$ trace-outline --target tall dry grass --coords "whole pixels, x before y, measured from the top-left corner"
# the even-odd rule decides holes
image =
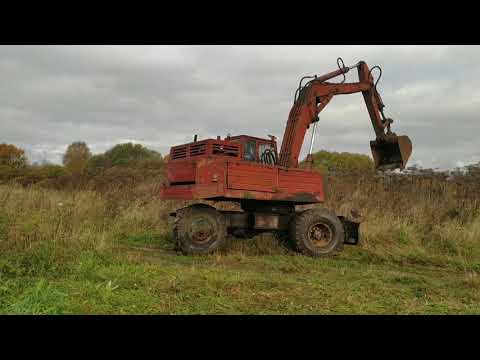
[[[0,186],[0,258],[4,260],[10,258],[19,259],[23,271],[66,271],[69,262],[76,259],[81,252],[108,252],[119,244],[154,245],[172,249],[170,211],[185,204],[158,199],[159,181],[151,180],[123,185],[114,184],[99,191],[85,190],[55,190],[38,187],[24,187],[13,184]],[[329,179],[329,196],[326,205],[340,213],[356,208],[362,213],[361,242],[357,253],[351,254],[348,249],[345,256],[353,256],[366,261],[389,261],[404,264],[414,263],[463,269],[467,272],[480,271],[480,195],[475,183],[450,182],[443,178],[403,177],[345,176]],[[284,255],[290,251],[284,244],[285,239],[261,235],[247,241],[231,239],[223,254],[250,255]]]
[[[453,182],[442,176],[382,176],[367,176],[345,177],[330,180],[331,188],[330,196],[326,205],[341,213],[357,208],[361,213],[363,221],[361,226],[362,248],[374,258],[403,263],[415,263],[454,267],[475,271],[480,271],[480,181],[473,182],[468,179],[458,179]]]
[[[98,192],[84,190],[63,191],[31,187],[25,188],[19,185],[12,184],[8,185],[0,185],[0,274],[12,271],[26,273],[58,272],[60,274],[68,270],[70,264],[84,253],[107,254],[120,240],[151,237],[152,241],[167,240],[170,228],[167,220],[169,204],[149,196],[148,201],[141,194],[145,195],[145,189],[137,189],[138,197],[125,196],[124,190],[102,194]]]

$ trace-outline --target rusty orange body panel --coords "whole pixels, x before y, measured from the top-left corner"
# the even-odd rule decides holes
[[[226,140],[221,141],[209,139],[201,142],[205,144],[203,153],[192,155],[191,150],[195,143],[184,145],[188,150],[182,150],[180,158],[178,147],[172,148],[170,160],[167,165],[166,170],[167,183],[161,189],[161,197],[165,199],[190,200],[200,199],[213,200],[239,200],[243,199],[256,200],[265,200],[279,202],[293,202],[299,204],[316,203],[325,201],[324,180],[321,174],[310,170],[297,168],[287,168],[275,165],[269,165],[242,159],[242,145]],[[221,153],[220,148],[214,153],[215,145],[223,145],[223,151],[227,145],[230,153]]]

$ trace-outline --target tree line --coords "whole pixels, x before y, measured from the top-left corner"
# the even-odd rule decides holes
[[[87,144],[83,141],[77,141],[69,144],[62,157],[62,164],[43,163],[45,164],[30,163],[24,150],[12,144],[0,144],[0,181],[9,181],[13,180],[25,185],[36,183],[47,185],[55,185],[60,188],[66,184],[84,184],[96,180],[106,182],[113,180],[131,181],[147,175],[160,175],[163,170],[165,159],[159,152],[149,149],[141,144],[127,143],[117,144],[103,153],[93,154]]]
[[[152,177],[156,179],[164,176],[164,165],[169,156],[164,157],[159,153],[140,144],[128,143],[117,144],[103,153],[93,155],[87,144],[83,141],[77,141],[69,144],[62,158],[62,165],[48,163],[42,164],[30,164],[24,150],[12,144],[0,144],[0,182],[16,181],[24,185],[37,184],[52,186],[60,188],[70,185],[82,185],[89,184],[96,188],[100,186],[104,187],[111,183],[131,184],[133,182],[137,183]],[[392,181],[404,181],[406,177],[421,179],[435,179],[442,182],[461,182],[462,186],[466,184],[480,186],[480,163],[452,170],[441,172],[412,165],[400,174],[379,174],[375,172],[373,161],[369,156],[361,154],[333,152],[322,150],[313,155],[314,162],[313,167],[327,176],[345,180],[349,178],[365,181],[374,182],[377,177],[388,178]],[[302,161],[301,167],[307,165]]]

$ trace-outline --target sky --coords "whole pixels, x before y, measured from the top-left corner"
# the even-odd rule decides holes
[[[0,46],[0,143],[11,143],[25,149],[30,160],[60,163],[67,145],[75,141],[85,141],[93,153],[100,153],[119,143],[133,141],[166,154],[171,146],[191,141],[196,133],[200,139],[221,136],[243,134],[266,138],[269,134],[277,136],[280,143],[299,80],[304,75],[320,75],[337,69],[336,59],[341,56],[348,67],[363,59],[370,67],[380,65],[383,73],[377,88],[386,106],[385,115],[394,119],[392,130],[399,135],[408,135],[414,144],[410,164],[428,168],[448,169],[480,161],[479,131],[480,121],[477,111],[480,107],[480,46],[235,46],[98,46]],[[323,150],[370,154],[369,141],[374,139],[374,132],[361,94],[335,96],[320,115],[314,151]],[[347,74],[347,82],[357,81],[356,70]],[[307,154],[310,136],[308,132],[301,155]]]

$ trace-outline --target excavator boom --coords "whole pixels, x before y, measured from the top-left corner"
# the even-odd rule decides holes
[[[309,81],[303,87],[300,85],[286,125],[280,155],[279,165],[287,167],[298,167],[298,160],[307,129],[313,124],[317,122],[319,114],[335,95],[345,94],[362,93],[376,136],[375,140],[370,142],[371,149],[376,169],[381,170],[404,168],[411,154],[412,148],[410,139],[406,136],[398,136],[389,129],[393,120],[385,117],[383,111],[384,105],[378,92],[371,73],[373,69],[369,69],[366,63],[362,61],[352,67],[339,66],[339,69]],[[355,66],[358,70],[359,81],[354,83],[330,83],[326,81],[341,75],[344,75]]]

